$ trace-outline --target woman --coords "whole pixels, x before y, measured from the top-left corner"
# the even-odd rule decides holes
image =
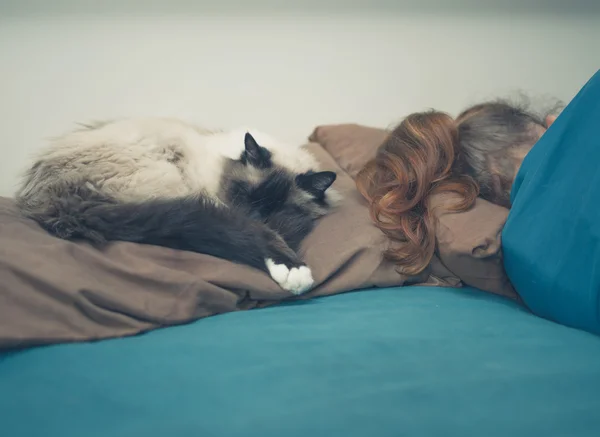
[[[376,225],[397,244],[388,250],[387,256],[398,265],[400,272],[407,274],[417,274],[424,270],[430,262],[435,250],[435,220],[430,210],[432,196],[449,195],[443,207],[456,212],[468,210],[478,196],[501,206],[510,207],[510,192],[513,181],[525,156],[554,120],[556,115],[539,116],[523,108],[501,101],[475,105],[463,112],[455,119],[444,113],[435,111],[411,114],[396,127],[379,149],[376,158],[361,171],[357,179],[358,188],[370,203],[371,214]]]

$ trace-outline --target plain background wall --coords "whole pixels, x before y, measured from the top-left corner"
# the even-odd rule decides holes
[[[477,100],[524,91],[536,97],[552,96],[568,101],[600,65],[600,1],[563,2],[555,0],[456,1],[310,0],[291,2],[260,0],[170,1],[0,0],[0,195],[12,195],[21,169],[27,164],[31,153],[44,144],[44,138],[67,130],[76,122],[130,115],[164,115],[181,117],[208,127],[254,126],[293,143],[303,143],[315,125],[349,121],[387,127],[409,112],[432,107],[454,113]]]

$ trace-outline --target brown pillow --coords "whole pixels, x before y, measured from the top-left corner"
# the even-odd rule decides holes
[[[332,125],[320,126],[315,129],[308,140],[320,143],[335,160],[341,168],[354,179],[367,162],[374,158],[379,145],[381,145],[389,133],[386,130],[353,124],[343,124],[339,125]]]
[[[0,348],[97,339],[131,335],[159,327],[183,323],[215,314],[263,306],[291,298],[289,293],[282,290],[265,274],[257,270],[205,255],[153,246],[116,242],[99,251],[86,243],[65,241],[51,236],[35,223],[20,216],[12,200],[0,197]],[[338,210],[320,220],[314,230],[303,243],[302,249],[306,262],[311,266],[317,287],[302,298],[328,295],[361,288],[404,285],[408,279],[396,272],[394,266],[382,261],[381,255],[387,244],[385,237],[371,223],[365,203],[355,188],[353,180],[339,168],[331,156],[318,143],[307,146],[323,167],[338,172],[334,187],[346,197]],[[440,267],[436,276],[442,283],[450,275]],[[426,273],[420,278],[410,278],[411,282],[426,280]]]
[[[436,236],[440,261],[465,284],[490,292],[516,299],[518,298],[504,271],[501,251],[500,234],[508,213],[508,210],[479,198],[474,207],[469,211],[462,213],[447,213],[439,215]],[[378,148],[389,134],[386,130],[352,124],[318,126],[311,135],[310,139],[319,143],[328,151],[344,171],[354,178],[367,161],[375,157]],[[432,199],[434,205],[446,201],[443,197]]]

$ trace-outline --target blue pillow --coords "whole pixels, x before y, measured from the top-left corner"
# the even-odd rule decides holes
[[[600,338],[538,318],[515,303],[477,291],[419,287],[364,291],[264,309],[216,316],[187,325],[154,331],[142,336],[93,343],[51,346],[0,356],[0,435],[8,437],[149,437],[181,436],[232,437],[413,437],[559,437],[599,437],[600,423]]]
[[[503,247],[506,271],[515,288],[529,308],[536,314],[563,324],[600,334],[600,70],[583,88],[526,157],[515,181],[512,193],[513,206],[503,232]]]

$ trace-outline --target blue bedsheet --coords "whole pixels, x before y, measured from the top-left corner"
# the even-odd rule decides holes
[[[138,337],[87,344],[61,345],[18,352],[0,357],[0,435],[10,437],[130,437],[138,436],[269,437],[365,437],[436,436],[526,437],[541,436],[598,437],[600,433],[600,338],[538,318],[511,302],[476,291],[410,287],[399,289],[371,290],[264,309],[217,316],[184,326],[163,329]]]

